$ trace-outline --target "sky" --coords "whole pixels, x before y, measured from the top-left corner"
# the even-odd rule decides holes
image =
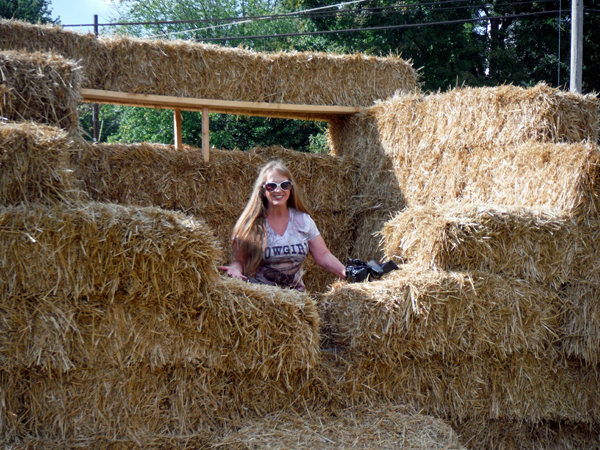
[[[107,23],[112,18],[117,17],[114,8],[110,3],[110,0],[50,0],[51,18],[55,19],[59,16],[62,25],[79,24],[93,24],[94,20],[94,14],[98,14],[98,19],[99,23]],[[93,27],[64,27],[67,29],[84,33],[93,32]]]

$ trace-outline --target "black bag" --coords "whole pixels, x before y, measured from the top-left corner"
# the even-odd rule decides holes
[[[379,279],[383,275],[399,268],[394,262],[390,260],[382,265],[373,260],[366,262],[356,259],[348,259],[346,266],[346,281],[351,282],[361,282],[367,280],[371,281]]]

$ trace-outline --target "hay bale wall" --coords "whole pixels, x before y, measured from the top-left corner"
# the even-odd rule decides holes
[[[158,435],[201,435],[231,418],[245,416],[249,404],[254,415],[273,411],[294,402],[319,362],[319,320],[315,302],[305,294],[219,278],[215,266],[220,253],[212,232],[200,220],[155,208],[127,207],[96,202],[65,206],[22,205],[0,209],[2,304],[0,367],[2,402],[0,413],[3,442],[10,444],[29,439],[52,440],[102,438],[143,440]]]
[[[4,50],[54,51],[70,59],[80,61],[86,77],[81,87],[135,93],[239,101],[323,105],[369,106],[379,99],[389,97],[397,91],[417,92],[417,74],[410,63],[398,57],[375,57],[363,55],[337,55],[321,53],[300,52],[260,53],[240,48],[229,48],[183,41],[145,40],[126,37],[102,38],[70,32],[56,26],[33,25],[21,22],[2,20],[0,24],[0,48]]]
[[[59,55],[52,53],[29,53],[10,51],[1,51],[0,56],[0,116],[13,121],[34,121],[41,124],[45,124],[71,131],[76,130],[78,126],[77,107],[80,96],[79,92],[82,76],[80,67],[73,61],[67,60]]]
[[[306,154],[277,147],[255,149],[250,152],[212,150],[210,164],[204,163],[201,150],[187,146],[184,151],[175,151],[172,146],[141,144],[124,145],[108,144],[95,145],[83,144],[81,152],[74,156],[73,165],[77,177],[82,183],[82,188],[95,200],[142,206],[155,205],[168,210],[177,210],[207,219],[210,226],[216,230],[221,246],[227,251],[221,263],[230,260],[231,232],[250,195],[253,183],[261,167],[270,159],[280,159],[289,167],[302,188],[313,211],[313,217],[330,250],[343,262],[348,257],[353,243],[354,218],[352,212],[352,198],[355,193],[356,162],[351,158],[337,158],[327,155]],[[324,290],[334,277],[312,263],[304,279],[308,289],[312,291]]]

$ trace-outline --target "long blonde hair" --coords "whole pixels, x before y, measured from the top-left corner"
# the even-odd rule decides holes
[[[302,212],[311,214],[304,200],[302,193],[289,169],[280,161],[271,161],[262,167],[254,183],[251,197],[233,229],[232,238],[233,244],[245,255],[244,274],[248,276],[253,276],[262,258],[266,245],[266,222],[268,203],[263,186],[269,173],[274,171],[292,181],[292,187],[287,203],[287,207],[292,207]]]

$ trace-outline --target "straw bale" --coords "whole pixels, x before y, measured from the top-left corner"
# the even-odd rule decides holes
[[[332,347],[360,353],[386,364],[395,364],[407,357],[423,358],[430,357],[453,357],[464,354],[473,356],[488,353],[500,359],[525,352],[541,356],[557,352],[551,347],[558,336],[563,302],[555,291],[547,287],[522,280],[480,272],[460,273],[427,271],[415,266],[403,265],[400,269],[385,276],[383,280],[367,283],[338,283],[321,298],[320,305],[323,321],[328,327],[328,339]]]
[[[2,20],[0,24],[0,49],[26,49],[30,51],[55,51],[71,59],[81,60],[86,76],[83,87],[135,93],[240,101],[324,105],[371,106],[375,100],[389,97],[397,91],[417,92],[417,75],[410,63],[396,56],[378,57],[357,54],[347,55],[307,52],[258,53],[244,48],[230,48],[178,40],[171,41],[138,39],[129,37],[96,38],[89,34],[84,36],[54,26],[32,25],[21,22]]]
[[[172,295],[168,297],[169,304],[136,303],[121,293],[116,294],[113,302],[108,302],[106,296],[93,296],[77,299],[68,296],[50,295],[28,298],[3,297],[1,305],[3,316],[0,325],[0,369],[7,370],[37,366],[50,370],[66,371],[84,367],[113,367],[126,368],[143,363],[153,370],[166,366],[187,364],[212,373],[235,373],[262,378],[289,378],[301,371],[308,372],[319,364],[319,320],[316,305],[310,296],[294,291],[224,279],[214,282],[207,293],[184,293],[185,299]]]
[[[120,290],[128,299],[166,304],[171,296],[178,296],[203,289],[218,276],[214,260],[220,258],[220,250],[211,229],[200,219],[154,208],[125,207],[111,204],[85,203],[73,206],[55,204],[52,208],[35,204],[0,208],[0,280],[0,297],[15,300],[30,297],[42,297],[46,295],[71,296],[76,299],[91,295],[106,295],[110,302]]]
[[[429,153],[426,157],[432,162],[449,152],[464,148],[483,146],[508,147],[532,141],[550,143],[575,143],[588,140],[597,142],[600,120],[598,99],[596,94],[583,95],[549,87],[543,82],[531,88],[525,88],[508,85],[482,88],[461,88],[441,93],[426,95],[422,94],[395,96],[379,103],[372,108],[384,147],[396,158],[414,159],[423,158],[423,153]]]
[[[78,125],[77,106],[80,99],[81,69],[76,62],[65,59],[56,53],[28,53],[12,51],[2,51],[0,55],[0,115],[10,120],[17,121],[29,120],[44,124],[51,125],[71,131],[76,130]]]
[[[13,450],[80,450],[84,448],[92,450],[162,450],[166,449],[175,450],[208,450],[212,444],[212,433],[206,432],[195,432],[194,434],[185,436],[160,435],[138,436],[134,438],[114,438],[98,436],[90,436],[86,438],[60,439],[28,438],[22,438],[12,441],[4,441],[0,440],[0,444]]]
[[[76,369],[65,372],[27,368],[11,372],[0,371],[0,381],[4,399],[0,407],[0,418],[4,439],[12,443],[26,438],[56,440],[85,440],[102,437],[113,441],[132,440],[139,444],[153,438],[170,437],[192,437],[209,432],[217,433],[227,425],[238,423],[246,417],[255,417],[277,411],[290,406],[299,397],[296,389],[308,382],[305,373],[288,380],[294,383],[288,387],[283,379],[264,379],[250,375],[238,375],[216,371],[211,373],[199,367],[173,365],[154,370],[147,366],[137,365],[125,369],[113,368]]]
[[[244,428],[231,433],[215,444],[216,449],[224,448],[233,450],[274,449],[274,450],[293,449],[382,449],[462,449],[453,430],[441,420],[419,414],[405,407],[397,406],[388,406],[371,409],[362,406],[348,409],[329,415],[308,412],[301,414],[285,411],[268,415],[262,418],[250,421]]]
[[[449,204],[417,206],[405,209],[385,224],[381,234],[386,257],[410,261],[416,265],[437,270],[482,271],[544,283],[559,288],[566,283],[572,284],[582,281],[597,282],[600,277],[600,257],[596,243],[600,238],[600,222],[593,218],[569,216],[562,211],[546,208],[505,207],[491,205]]]
[[[0,123],[0,205],[12,205],[22,203],[43,203],[50,204],[58,202],[71,202],[85,198],[82,192],[76,190],[76,181],[69,163],[70,156],[78,152],[78,141],[71,138],[62,130],[52,127],[30,123]]]
[[[364,403],[375,404],[383,401],[407,404],[424,413],[453,422],[474,418],[514,420],[524,420],[534,423],[545,421],[568,421],[584,424],[598,424],[600,416],[600,371],[578,360],[556,356],[535,355],[526,351],[500,358],[490,353],[454,355],[435,355],[427,357],[400,356],[395,363],[390,363],[374,354],[363,354],[338,351],[324,357],[324,364],[328,365],[330,371],[327,386],[334,386],[336,390],[334,397],[348,405]]]
[[[251,193],[253,183],[260,169],[270,159],[281,159],[286,163],[304,190],[315,220],[330,250],[342,260],[348,257],[352,243],[354,220],[351,207],[355,190],[354,179],[356,164],[353,159],[301,153],[279,147],[257,148],[250,152],[211,150],[210,162],[205,164],[200,149],[186,146],[182,151],[175,151],[172,146],[152,144],[108,144],[92,145],[86,144],[72,162],[78,178],[94,200],[142,206],[152,205],[202,217],[216,230],[220,243],[226,250],[224,261],[231,258],[231,232]],[[308,290],[323,290],[333,278],[310,262],[309,272],[304,276]],[[337,180],[337,184],[331,184],[332,179]]]
[[[597,449],[600,438],[600,424],[584,425],[564,421],[552,422],[546,421],[536,424],[523,421],[489,420],[482,418],[474,418],[452,423],[453,427],[458,431],[462,443],[470,449],[511,450],[521,449],[526,450],[572,450]]]

